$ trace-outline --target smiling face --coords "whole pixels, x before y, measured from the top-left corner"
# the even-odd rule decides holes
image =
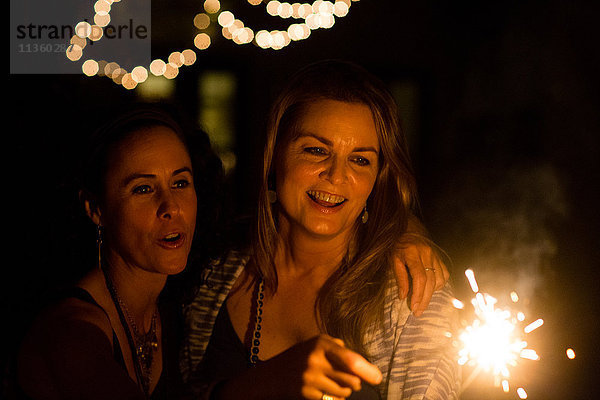
[[[104,228],[104,236],[106,256],[112,265],[120,264],[162,274],[174,274],[182,271],[186,264],[195,227],[197,200],[193,183],[192,166],[188,151],[176,134],[169,128],[161,126],[139,129],[122,141],[110,154],[104,185],[104,197],[95,217]]]
[[[291,228],[298,228],[306,233],[320,237],[334,237],[351,232],[356,220],[362,212],[376,180],[378,171],[379,144],[375,126],[370,108],[362,103],[351,103],[334,100],[319,100],[307,106],[295,125],[296,129],[291,138],[282,147],[276,161],[275,169],[277,197],[280,205],[279,224],[287,224]]]

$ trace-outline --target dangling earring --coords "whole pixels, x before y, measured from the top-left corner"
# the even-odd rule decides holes
[[[365,205],[361,218],[361,222],[364,224],[366,224],[368,220],[369,215],[367,209],[366,205]]]
[[[97,225],[97,239],[98,259],[98,267],[101,271],[102,269],[102,265],[101,250],[103,241],[102,234],[102,227],[101,225]]]
[[[277,200],[277,195],[275,191],[273,190],[269,190],[267,191],[267,195],[268,201],[272,204],[274,204]]]

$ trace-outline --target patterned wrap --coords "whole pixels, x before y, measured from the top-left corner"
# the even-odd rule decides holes
[[[458,399],[461,376],[452,343],[457,326],[457,311],[452,305],[453,296],[449,283],[441,290],[434,293],[427,309],[420,317],[413,316],[408,307],[406,300],[400,300],[395,280],[393,276],[388,281],[384,311],[384,326],[369,328],[365,341],[370,361],[383,372],[383,380],[378,388],[383,399]],[[184,309],[186,333],[181,353],[180,366],[185,381],[201,396],[208,396],[214,382],[206,382],[194,372],[205,354],[217,315],[229,292],[249,259],[246,253],[231,251],[224,262],[211,265],[208,269],[193,301]]]

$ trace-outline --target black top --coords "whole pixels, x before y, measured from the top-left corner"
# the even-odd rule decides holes
[[[228,379],[239,374],[249,367],[248,356],[249,352],[237,335],[230,319],[227,309],[226,304],[223,304],[218,314],[213,328],[213,332],[198,372],[203,378],[212,381],[218,381]],[[358,392],[353,392],[351,396],[346,399],[350,400],[380,400],[379,392],[373,387],[363,382],[362,389]],[[264,362],[259,359],[258,364]]]
[[[161,375],[158,382],[150,396],[150,400],[176,400],[188,398],[189,394],[185,390],[186,386],[184,385],[179,371],[178,360],[178,354],[181,336],[181,321],[178,315],[176,305],[166,303],[159,303],[159,311],[161,319],[162,328],[162,349],[163,365]],[[58,300],[70,298],[76,298],[98,307],[106,313],[104,309],[96,302],[89,292],[79,287],[72,287],[62,291],[54,300]],[[113,329],[112,335],[113,341],[113,356],[116,362],[122,367],[126,374],[128,374],[122,351],[117,337]],[[23,391],[16,382],[16,376],[13,386],[14,393],[9,397],[21,400],[26,400],[30,399]]]

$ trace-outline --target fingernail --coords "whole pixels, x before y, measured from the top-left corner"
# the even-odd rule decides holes
[[[421,316],[421,315],[423,311],[418,308],[420,304],[421,303],[416,303],[413,307],[413,315],[415,315],[417,317]]]
[[[380,371],[378,371],[378,374],[375,380],[375,384],[378,384],[382,381],[383,377]]]

